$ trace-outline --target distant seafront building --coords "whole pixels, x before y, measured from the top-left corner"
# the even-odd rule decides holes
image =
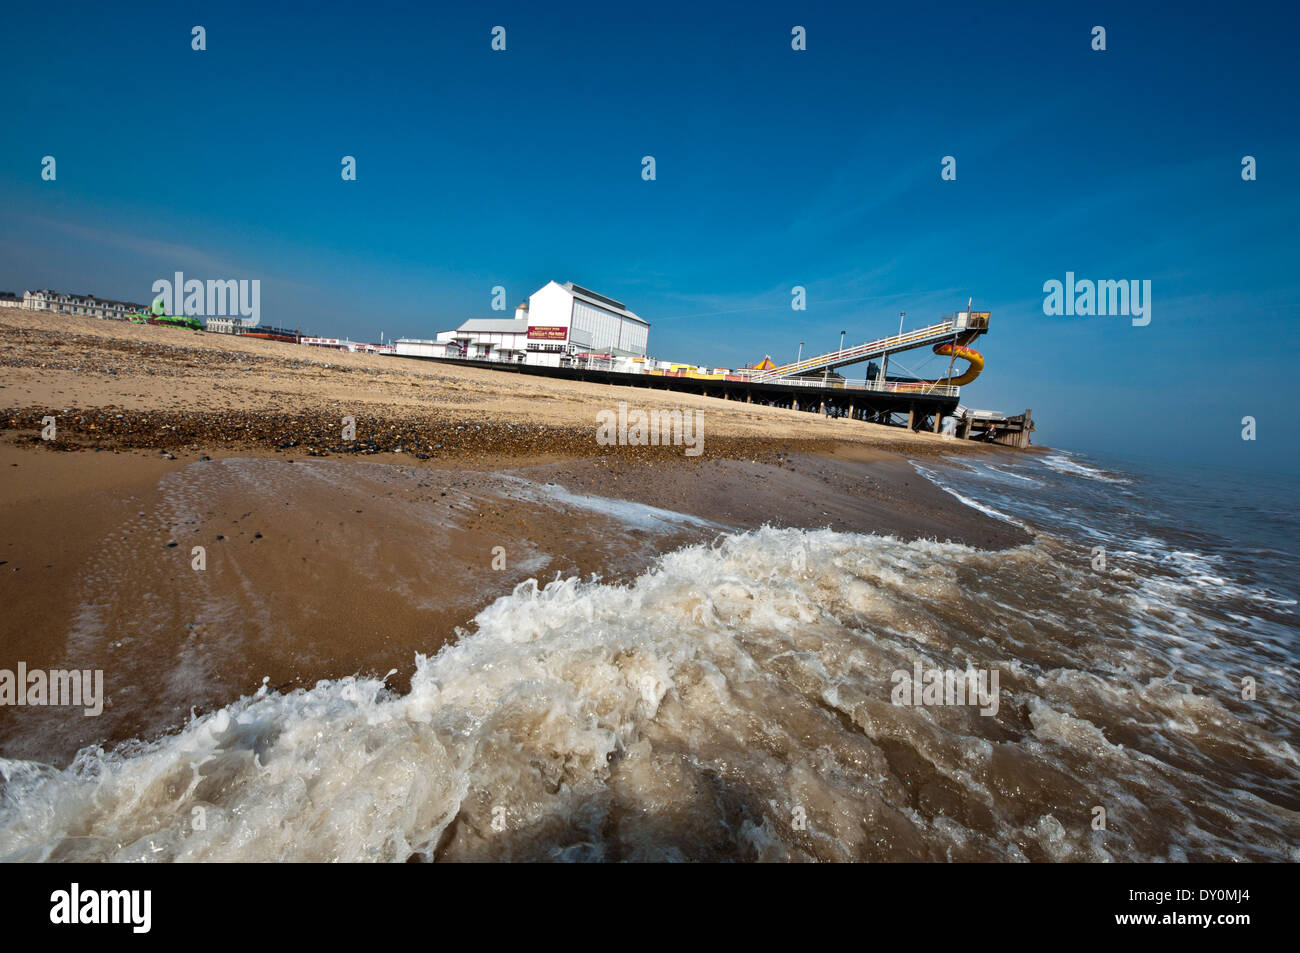
[[[235,314],[235,316],[214,316],[204,318],[205,330],[213,333],[237,334],[250,329],[256,325],[249,319]]]
[[[0,307],[21,308],[23,305],[23,299],[13,292],[0,292]]]
[[[299,338],[298,343],[305,345],[344,351],[380,354],[393,354],[397,352],[393,344],[386,345],[352,341],[346,338],[332,338],[313,336],[304,336]]]
[[[602,355],[614,360],[644,360],[647,353],[649,323],[626,308],[623,303],[569,282],[562,285],[551,280],[516,309],[515,319],[469,319],[453,330],[439,332],[434,339],[400,339],[394,343],[399,355],[499,360],[558,367],[567,359],[581,355]]]
[[[127,320],[135,313],[150,311],[150,305],[99,298],[92,295],[69,294],[46,289],[34,291],[26,291],[18,305],[26,309],[60,314],[83,315],[104,319]],[[219,333],[236,334],[252,329],[256,323],[247,318],[236,315],[232,317],[211,317],[205,319],[205,330]],[[5,293],[0,293],[0,306],[6,306],[4,299]]]
[[[46,289],[34,291],[25,291],[21,306],[27,310],[45,311],[54,313],[84,315],[106,319],[127,320],[132,313],[147,310],[149,306],[136,303],[97,298],[92,295],[69,294]]]

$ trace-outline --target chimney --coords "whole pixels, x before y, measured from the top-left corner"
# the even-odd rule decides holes
[[[514,319],[523,321],[527,319],[528,315],[528,305],[526,301],[517,306]]]

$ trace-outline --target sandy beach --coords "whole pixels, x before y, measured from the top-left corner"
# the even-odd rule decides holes
[[[146,326],[8,310],[0,314],[2,526],[0,574],[8,607],[0,626],[5,653],[34,667],[102,668],[114,673],[105,716],[89,721],[58,711],[0,710],[0,746],[8,756],[65,759],[85,743],[114,742],[179,726],[194,711],[225,704],[263,683],[283,691],[353,674],[382,676],[404,691],[419,653],[434,654],[485,606],[529,578],[632,579],[663,553],[731,531],[770,525],[958,541],[994,550],[1026,542],[1028,535],[964,506],[916,474],[907,459],[1015,453],[903,430],[700,397],[556,380]],[[678,447],[600,446],[595,439],[596,413],[623,400],[636,407],[703,411],[705,451],[692,459]],[[632,504],[620,513],[583,504],[591,497]],[[356,420],[356,441],[342,440],[340,422],[349,414]],[[56,419],[57,439],[41,440],[42,419]],[[204,569],[194,569],[195,547],[203,547]]]

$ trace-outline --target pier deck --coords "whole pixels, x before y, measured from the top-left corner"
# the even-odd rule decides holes
[[[844,382],[830,382],[825,385],[807,380],[718,380],[629,373],[579,367],[549,367],[510,362],[409,355],[392,355],[395,359],[418,360],[520,374],[678,392],[822,414],[830,417],[860,420],[939,432],[943,416],[954,416],[958,406],[959,388],[948,386],[919,388],[912,384],[887,384],[883,386],[844,386]]]

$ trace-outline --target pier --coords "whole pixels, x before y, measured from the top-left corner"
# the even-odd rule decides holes
[[[940,433],[944,416],[954,416],[958,406],[959,387],[947,385],[920,387],[913,383],[792,379],[718,380],[631,373],[588,367],[551,367],[514,362],[398,355],[398,358],[489,369],[503,372],[677,392],[814,413],[828,417],[872,422]]]
[[[613,352],[580,351],[576,345],[543,344],[529,331],[538,315],[522,304],[515,319],[490,322],[481,329],[467,321],[460,332],[443,332],[444,340],[398,340],[395,357],[498,370],[502,372],[670,391],[818,414],[829,418],[869,422],[940,434],[945,418],[951,418],[948,435],[1019,448],[1027,447],[1033,427],[1030,411],[1014,416],[966,408],[959,403],[961,387],[976,379],[984,368],[984,357],[970,345],[989,330],[989,312],[971,311],[969,301],[966,310],[952,313],[936,323],[910,331],[901,332],[777,366],[769,360],[738,370],[695,367]],[[921,348],[948,359],[946,375],[935,380],[889,376],[890,357]],[[866,363],[866,378],[851,380],[841,375],[840,369]],[[571,284],[556,288],[614,304],[618,303]],[[546,325],[540,329],[559,339],[567,327]],[[969,365],[959,374],[954,374],[954,362],[960,358]],[[506,335],[525,335],[521,340],[502,344]],[[560,316],[545,319],[552,322],[567,320],[562,308]],[[547,291],[546,287],[529,299],[534,302]]]

